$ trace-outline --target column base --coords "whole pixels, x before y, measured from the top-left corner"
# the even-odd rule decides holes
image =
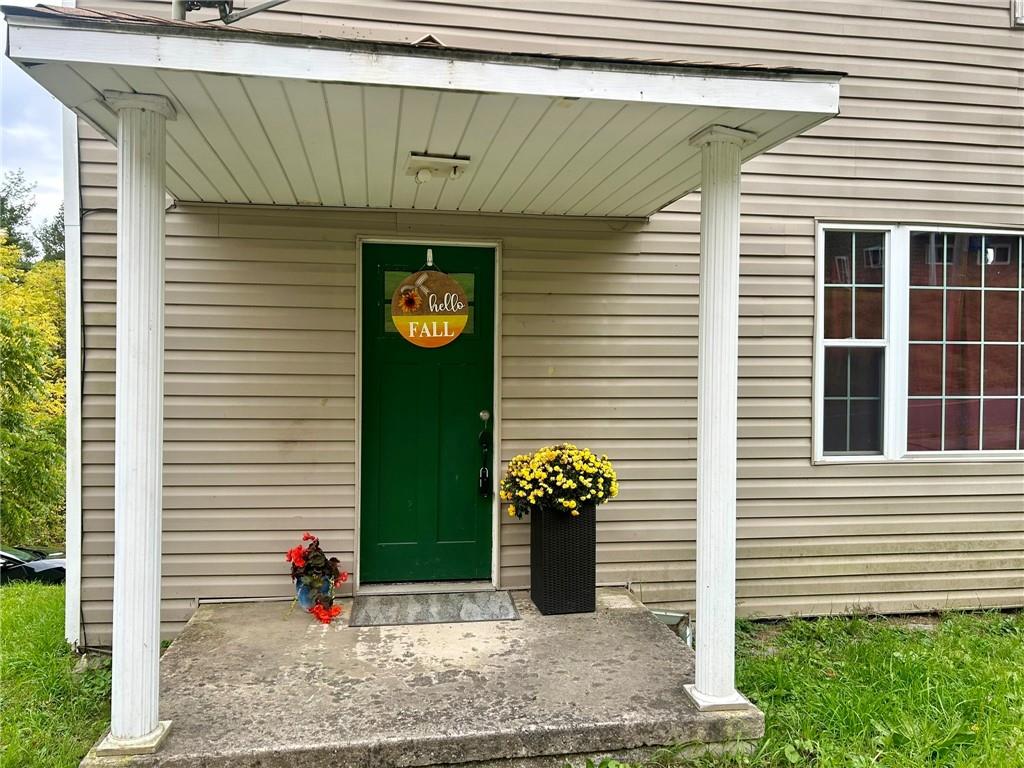
[[[94,749],[94,754],[101,757],[114,756],[123,756],[151,754],[157,751],[165,739],[171,727],[171,721],[159,721],[157,726],[151,733],[139,738],[126,740],[116,739],[108,732]]]
[[[737,691],[733,691],[730,695],[724,697],[710,696],[702,693],[697,690],[694,684],[685,684],[684,689],[696,706],[699,711],[716,711],[739,710],[754,708],[750,701]]]

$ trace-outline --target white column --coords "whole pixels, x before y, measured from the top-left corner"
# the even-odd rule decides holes
[[[78,116],[66,108],[62,108],[62,155],[64,190],[65,284],[65,321],[66,475],[65,513],[66,523],[65,553],[66,565],[65,594],[65,640],[75,648],[81,642],[81,464],[81,389],[82,379],[81,248],[78,130]]]
[[[737,441],[740,183],[740,147],[753,137],[747,132],[713,125],[694,136],[690,142],[700,147],[702,164],[700,233],[697,463],[696,674],[694,684],[685,687],[701,710],[745,708],[751,705],[735,688],[736,467]]]
[[[158,719],[160,633],[163,393],[165,155],[165,119],[174,119],[174,109],[166,97],[107,91],[103,96],[118,115],[117,277],[115,411],[114,567],[111,732],[96,750],[101,755],[141,754],[155,751],[171,725]]]

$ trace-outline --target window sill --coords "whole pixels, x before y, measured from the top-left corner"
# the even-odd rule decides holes
[[[815,466],[865,464],[883,464],[948,463],[972,464],[985,463],[1024,462],[1024,451],[979,451],[975,452],[909,453],[896,457],[889,457],[882,455],[841,455],[816,457],[811,463]]]

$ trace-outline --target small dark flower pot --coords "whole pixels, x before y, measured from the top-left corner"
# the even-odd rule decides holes
[[[530,515],[531,535],[531,599],[543,615],[591,612],[595,610],[596,556],[596,505],[588,504],[582,508],[579,516],[573,517],[568,511],[543,509]]]

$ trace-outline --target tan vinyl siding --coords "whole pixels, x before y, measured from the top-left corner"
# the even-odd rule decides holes
[[[703,2],[523,2],[519,3],[295,0],[243,23],[257,28],[402,41],[433,34],[446,44],[499,50],[845,69],[841,116],[745,166],[742,232],[738,600],[742,615],[839,612],[857,605],[892,611],[1024,604],[1024,462],[814,466],[810,463],[815,218],[831,218],[1024,227],[1024,31],[1009,29],[1006,0],[763,3]],[[622,497],[599,513],[599,580],[632,585],[645,601],[688,609],[693,606],[698,195],[690,195],[644,225],[443,214],[186,208],[168,215],[164,630],[169,636],[188,618],[197,599],[286,596],[282,551],[300,530],[315,529],[349,561],[354,543],[355,384],[354,246],[357,234],[503,241],[502,351],[503,458],[553,440],[573,439],[609,453],[622,471]],[[84,427],[84,607],[88,643],[106,642],[110,620],[115,168],[112,148],[86,129],[81,142],[86,333]],[[501,533],[501,581],[509,587],[528,584],[528,528],[506,520]],[[84,2],[86,6],[167,15],[167,2]]]

